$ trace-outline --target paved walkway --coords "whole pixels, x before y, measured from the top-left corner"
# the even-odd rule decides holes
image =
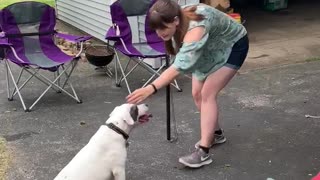
[[[198,170],[180,169],[177,162],[178,157],[191,151],[195,142],[199,139],[199,116],[193,104],[190,89],[191,84],[189,80],[183,77],[179,79],[184,91],[180,93],[174,91],[175,114],[178,125],[179,139],[177,143],[170,143],[165,140],[165,118],[164,90],[148,101],[154,116],[153,120],[143,126],[136,128],[131,135],[127,168],[128,179],[135,180],[146,179],[169,180],[174,179],[189,180],[212,179],[222,180],[229,179],[266,179],[270,177],[276,179],[295,179],[299,180],[308,179],[319,171],[320,164],[319,119],[305,118],[306,114],[319,115],[320,62],[312,62],[259,71],[238,75],[223,92],[220,98],[221,120],[222,126],[225,130],[228,142],[212,151],[214,160],[214,164]],[[104,122],[114,107],[124,102],[124,98],[127,93],[125,88],[118,89],[112,85],[113,81],[102,74],[97,73],[86,63],[81,63],[73,79],[76,87],[84,103],[79,105],[72,101],[68,97],[52,92],[46,95],[32,113],[24,113],[18,101],[8,102],[4,91],[0,90],[0,115],[1,119],[0,134],[9,140],[9,146],[13,151],[14,163],[9,174],[9,180],[31,179],[36,180],[52,179],[67,162],[87,143],[89,139]],[[25,89],[24,93],[28,95],[27,102],[41,90]],[[2,78],[0,82],[1,87],[5,87],[5,82]],[[136,81],[135,87],[142,83]],[[5,76],[1,70],[0,77]],[[86,125],[79,125],[84,121]],[[35,81],[34,86],[39,87]]]

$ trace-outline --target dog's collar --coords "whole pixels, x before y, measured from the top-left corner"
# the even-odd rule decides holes
[[[108,123],[107,125],[106,123],[107,127],[108,127],[116,132],[121,135],[122,135],[125,140],[127,140],[129,137],[129,135],[121,129],[112,123]]]

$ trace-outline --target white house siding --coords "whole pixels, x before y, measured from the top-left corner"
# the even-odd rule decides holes
[[[110,8],[111,0],[56,0],[58,19],[59,19],[87,33],[103,41],[107,30],[112,24],[110,13]]]
[[[110,12],[110,6],[113,0],[56,0],[58,19],[59,19],[99,39],[104,41],[105,36],[107,29],[109,29],[112,24]],[[145,16],[137,16],[135,17],[128,18],[132,28],[133,42],[145,41],[144,26]],[[183,5],[191,3],[196,3],[200,0],[180,0],[180,4]]]

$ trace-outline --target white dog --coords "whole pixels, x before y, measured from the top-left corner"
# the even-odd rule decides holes
[[[124,104],[115,108],[110,115],[109,119],[106,121],[106,125],[102,125],[86,146],[82,148],[66,167],[64,167],[54,180],[108,180],[112,179],[119,180],[125,180],[125,165],[127,153],[126,146],[128,135],[134,126],[134,125],[148,121],[152,114],[149,114],[147,105],[143,104],[137,106],[132,104]]]

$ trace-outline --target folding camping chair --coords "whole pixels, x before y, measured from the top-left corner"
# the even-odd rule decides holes
[[[83,46],[83,42],[91,38],[88,36],[75,36],[63,34],[55,32],[54,28],[56,23],[55,9],[43,3],[29,1],[23,2],[15,3],[6,7],[0,11],[0,27],[2,31],[0,34],[0,48],[5,48],[4,61],[6,70],[7,86],[8,100],[11,101],[15,95],[18,95],[23,107],[26,112],[31,110],[45,94],[50,89],[67,94],[79,103],[82,103],[69,80],[70,77],[79,59]],[[35,100],[31,106],[27,107],[23,99],[21,92],[22,89],[33,77],[39,80],[48,86],[39,97]],[[80,51],[76,56],[70,56],[64,53],[55,45],[54,40],[55,36],[66,39],[67,40],[76,43]],[[10,65],[12,63],[17,65],[22,69],[16,79]],[[40,73],[42,70],[53,73],[55,75],[53,80]],[[21,78],[24,72],[31,74],[23,83]],[[72,91],[71,93],[65,90],[65,85],[69,85]],[[12,82],[14,86],[11,92],[10,82]]]
[[[145,69],[153,75],[144,83],[143,87],[147,85],[155,76],[159,76],[161,72],[168,64],[162,62],[164,59],[169,62],[169,57],[166,53],[163,40],[158,37],[155,31],[150,29],[148,21],[148,10],[155,0],[140,0],[140,6],[147,6],[146,11],[138,13],[133,11],[133,7],[127,7],[131,4],[135,4],[131,1],[117,0],[110,6],[110,11],[113,25],[108,31],[105,38],[109,41],[115,41],[114,46],[116,58],[115,66],[116,68],[116,85],[120,86],[121,82],[124,81],[130,94],[131,90],[127,78],[139,65]],[[146,14],[144,31],[145,35],[145,42],[133,43],[132,40],[132,28],[127,18],[131,16],[145,15]],[[145,62],[146,58],[157,58],[157,60],[161,61],[161,66],[157,69],[152,68],[148,63]],[[117,50],[126,56],[130,58],[123,69],[122,65],[121,65],[119,56]],[[177,81],[175,79],[173,84],[172,82],[171,84],[180,91],[182,91],[178,85]],[[135,64],[132,69],[128,70],[129,64],[132,60]],[[121,76],[118,81],[117,66],[118,65],[121,72]]]

